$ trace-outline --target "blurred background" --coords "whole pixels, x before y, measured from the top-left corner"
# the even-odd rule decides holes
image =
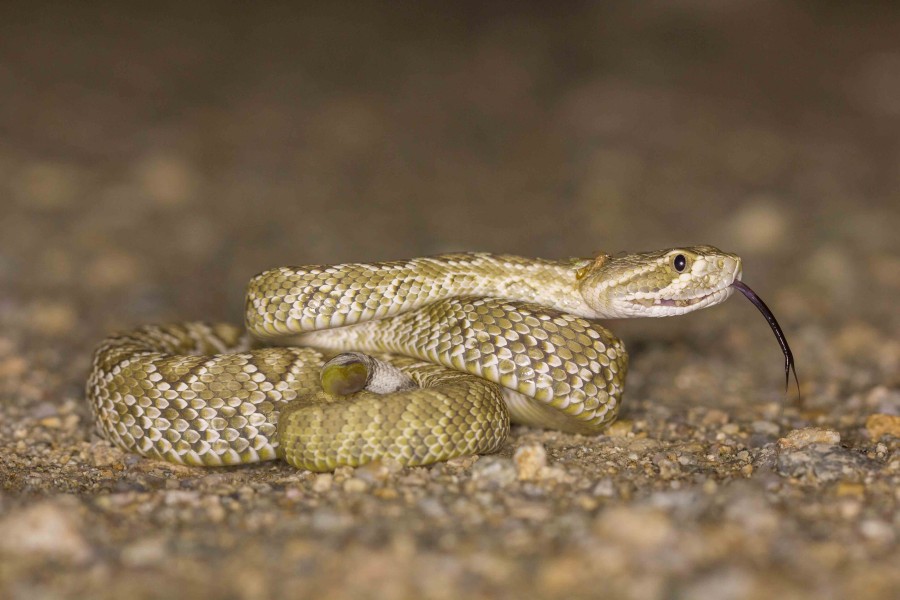
[[[205,289],[177,312],[237,316],[242,285],[255,271],[281,264],[394,258],[452,250],[484,249],[547,256],[565,256],[706,242],[743,254],[749,279],[772,276],[775,289],[815,274],[821,262],[865,284],[873,275],[860,256],[896,243],[900,165],[897,136],[900,113],[900,32],[891,4],[717,2],[573,3],[562,8],[536,3],[458,3],[442,10],[424,4],[330,3],[305,7],[263,3],[251,11],[210,2],[189,7],[49,4],[44,8],[4,6],[0,46],[0,191],[3,207],[1,275],[14,289],[73,290],[92,300],[115,296],[125,311],[167,311],[200,284]],[[99,308],[93,301],[80,308],[86,316]]]
[[[11,598],[57,597],[87,589],[121,598],[156,589],[185,594],[221,588],[222,597],[268,598],[271,580],[340,597],[332,583],[350,576],[360,592],[397,584],[397,564],[431,597],[459,597],[485,582],[524,598],[535,585],[552,597],[591,597],[603,582],[619,577],[623,597],[647,597],[677,581],[693,581],[694,598],[800,596],[885,598],[898,588],[897,440],[878,443],[868,415],[900,416],[900,10],[894,2],[656,0],[645,2],[124,3],[0,2],[0,549],[10,561],[47,530],[45,546],[7,570]],[[480,484],[466,466],[404,472],[386,483],[402,500],[357,493],[279,465],[197,474],[118,453],[96,439],[82,389],[93,349],[110,332],[146,323],[197,319],[241,322],[245,284],[257,272],[281,265],[398,259],[449,251],[478,250],[557,258],[703,243],[742,255],[745,281],[773,308],[792,344],[807,405],[802,411],[784,393],[781,354],[761,316],[743,298],[682,318],[614,323],[633,355],[621,426],[647,445],[614,454],[626,438],[583,438],[517,429],[504,454],[475,462],[487,474]],[[583,486],[482,488],[513,468],[509,455],[522,440],[545,444],[555,466]],[[776,439],[809,425],[834,428],[844,437],[798,479],[789,463],[773,466]],[[59,552],[90,569],[48,569]],[[32,496],[48,497],[29,522]]]

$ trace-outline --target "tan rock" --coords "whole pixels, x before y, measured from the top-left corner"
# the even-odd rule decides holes
[[[513,457],[517,473],[517,478],[522,481],[533,481],[541,478],[541,471],[547,467],[547,456],[545,448],[540,444],[527,444],[517,448]]]
[[[900,416],[877,413],[869,416],[866,421],[866,429],[868,433],[873,440],[877,441],[884,437],[890,435],[900,439]]]
[[[824,445],[831,446],[839,444],[841,440],[841,436],[837,431],[825,428],[809,427],[808,428],[798,429],[790,431],[785,437],[779,439],[777,444],[780,451],[801,449],[813,445]]]

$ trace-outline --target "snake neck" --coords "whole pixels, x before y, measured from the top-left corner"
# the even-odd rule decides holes
[[[263,272],[252,280],[248,289],[246,319],[247,329],[258,338],[277,338],[386,318],[416,309],[441,300],[465,296],[481,296],[537,304],[577,316],[594,317],[598,314],[588,306],[578,289],[578,265],[572,261],[557,261],[484,253],[448,254],[402,261],[324,266],[286,267]]]
[[[446,273],[446,281],[436,282],[447,289],[456,290],[453,296],[483,296],[536,304],[574,315],[588,318],[597,316],[596,312],[585,301],[578,289],[579,262],[571,260],[551,260],[502,254],[478,253],[467,253],[458,255],[440,255],[427,260],[444,265],[452,265],[452,269]]]

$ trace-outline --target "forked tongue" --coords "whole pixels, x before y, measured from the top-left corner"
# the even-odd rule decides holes
[[[798,392],[798,398],[802,404],[799,381],[797,376],[792,352],[781,328],[772,312],[762,299],[751,289],[741,281],[737,279],[730,285],[737,289],[752,302],[763,315],[767,321],[776,337],[785,357],[786,392],[789,385],[790,372],[793,372]]]

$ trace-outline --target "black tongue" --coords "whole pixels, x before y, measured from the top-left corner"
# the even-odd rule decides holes
[[[793,372],[798,392],[798,397],[801,401],[799,381],[796,372],[793,355],[785,336],[773,313],[761,298],[751,289],[746,284],[736,279],[731,286],[737,289],[752,302],[763,315],[767,321],[776,337],[782,349],[785,359],[786,392],[789,385],[790,372]]]

